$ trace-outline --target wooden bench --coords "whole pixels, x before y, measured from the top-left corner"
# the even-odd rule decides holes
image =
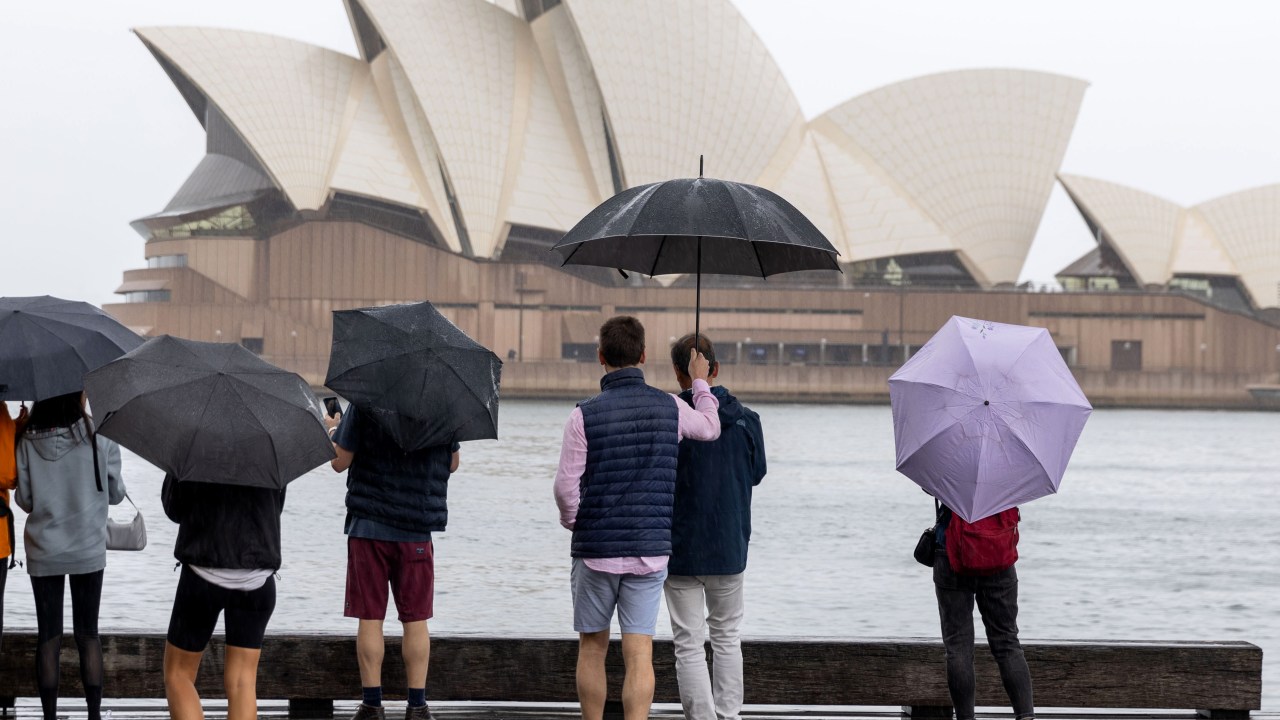
[[[1211,718],[1246,718],[1260,707],[1262,650],[1245,642],[1154,642],[1026,641],[1024,645],[1034,683],[1037,708],[1194,709]],[[745,700],[750,704],[800,706],[817,705],[899,706],[912,717],[936,717],[950,714],[942,643],[924,639],[779,638],[744,641]],[[433,636],[428,694],[433,701],[575,702],[576,639],[467,636]],[[354,636],[315,634],[268,635],[258,675],[258,694],[261,699],[289,700],[291,717],[332,717],[334,699],[357,699],[360,695]],[[163,634],[106,633],[102,637],[106,675],[105,695],[112,698],[163,698]],[[6,632],[0,662],[0,698],[37,696],[33,678],[34,632]],[[1009,705],[990,654],[981,644],[976,650],[979,706]],[[656,702],[678,703],[671,641],[655,642]],[[198,683],[202,697],[221,698],[222,643],[218,637],[206,653]],[[404,686],[398,638],[389,637],[383,676],[389,700]],[[77,655],[69,632],[62,653],[62,695],[74,696],[79,690]],[[623,662],[616,639],[609,658],[611,699],[620,694]]]

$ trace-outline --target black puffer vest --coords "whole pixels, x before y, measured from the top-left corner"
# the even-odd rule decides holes
[[[346,508],[351,515],[414,533],[445,531],[448,517],[447,496],[452,450],[450,444],[434,446],[410,452],[403,451],[368,414],[361,414],[360,419],[359,439],[347,480]]]
[[[679,415],[675,401],[669,394],[645,384],[642,370],[628,367],[602,377],[600,394],[579,404],[583,417],[587,448],[586,468],[581,483],[581,498],[572,538],[572,557],[588,558],[639,557],[664,556],[671,554],[671,528],[679,443]]]

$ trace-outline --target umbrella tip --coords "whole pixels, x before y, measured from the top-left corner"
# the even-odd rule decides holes
[[[700,154],[699,159],[699,178],[703,178],[704,156]]]

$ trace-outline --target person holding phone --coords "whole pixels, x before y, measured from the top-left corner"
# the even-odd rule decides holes
[[[383,625],[391,591],[403,629],[402,653],[407,677],[407,720],[427,720],[431,717],[426,700],[426,682],[430,650],[427,622],[433,615],[434,578],[434,548],[431,534],[445,529],[447,521],[447,493],[449,476],[459,468],[459,444],[444,444],[406,452],[369,416],[350,404],[345,413],[336,412],[336,397],[326,421],[336,454],[331,466],[337,472],[348,472],[344,531],[349,538],[344,616],[358,619],[356,651],[362,686],[362,700],[352,720],[383,720],[381,667],[384,654]]]

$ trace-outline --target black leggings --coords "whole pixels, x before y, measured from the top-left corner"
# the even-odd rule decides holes
[[[103,676],[103,657],[98,631],[98,618],[104,572],[100,570],[96,572],[69,576],[73,614],[73,635],[79,654],[81,678],[85,693],[89,720],[100,720]],[[56,720],[61,647],[63,630],[64,575],[49,576],[32,576],[31,580],[36,609],[38,632],[38,645],[36,657],[36,678],[45,720]]]

